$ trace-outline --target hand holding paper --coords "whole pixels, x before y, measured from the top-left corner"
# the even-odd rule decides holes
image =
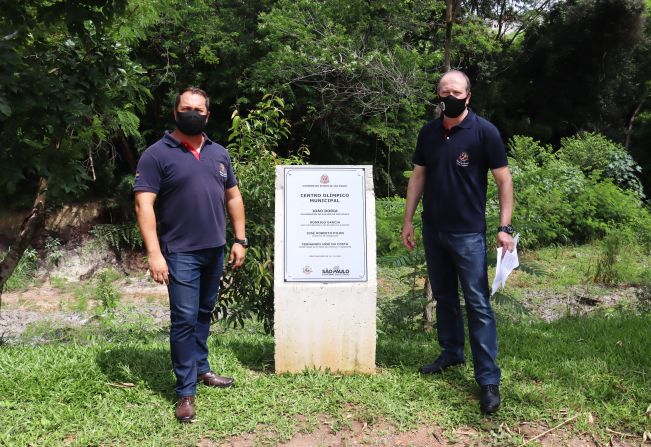
[[[497,262],[494,281],[493,282],[491,296],[494,295],[500,286],[504,288],[509,275],[513,270],[519,266],[519,263],[517,251],[517,246],[519,238],[519,234],[516,234],[514,238],[514,248],[512,252],[507,251],[502,257],[503,248],[501,247],[497,248]]]

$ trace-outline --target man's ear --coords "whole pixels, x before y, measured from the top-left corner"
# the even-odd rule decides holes
[[[472,94],[470,92],[467,94],[466,105],[468,105],[469,104],[471,97]]]

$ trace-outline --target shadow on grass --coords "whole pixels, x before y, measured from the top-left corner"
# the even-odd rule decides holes
[[[130,347],[119,347],[99,352],[96,357],[96,362],[109,381],[116,383],[124,382],[133,383],[143,382],[152,391],[158,394],[170,402],[174,402],[176,398],[174,391],[174,378],[170,368],[170,355],[169,350],[160,348]]]
[[[265,337],[264,339],[251,339],[247,338],[232,338],[223,342],[224,347],[231,350],[240,363],[245,367],[251,370],[269,374],[273,374],[275,370],[274,353],[274,346],[273,339]]]

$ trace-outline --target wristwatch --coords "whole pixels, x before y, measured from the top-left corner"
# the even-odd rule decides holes
[[[249,245],[248,240],[246,237],[243,239],[234,239],[234,243],[240,244],[241,245],[245,248],[248,248]]]
[[[509,224],[505,226],[498,226],[497,228],[497,232],[504,232],[510,235],[513,235],[514,231],[515,231],[513,226],[510,224]]]

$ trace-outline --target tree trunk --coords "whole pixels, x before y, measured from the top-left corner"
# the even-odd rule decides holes
[[[445,39],[444,60],[445,68],[444,66],[446,72],[451,69],[451,37],[453,21],[453,0],[446,0],[446,35]]]
[[[628,152],[630,149],[630,140],[632,132],[634,121],[639,113],[645,100],[646,95],[644,95],[632,115],[629,121],[626,131],[626,137],[624,145]]]
[[[124,133],[121,129],[118,129],[118,134],[117,138],[123,154],[129,166],[132,173],[136,173],[137,163],[135,158],[130,145]]]
[[[434,299],[432,291],[428,276],[425,280],[425,297],[427,301],[423,313],[423,330],[428,333],[433,331],[435,311],[436,307],[436,302]]]
[[[0,264],[0,308],[2,303],[2,292],[7,281],[11,276],[25,251],[41,231],[44,226],[45,220],[45,206],[48,181],[44,178],[40,178],[38,190],[35,199],[32,210],[24,220],[17,235],[12,244],[8,253],[4,260]]]

